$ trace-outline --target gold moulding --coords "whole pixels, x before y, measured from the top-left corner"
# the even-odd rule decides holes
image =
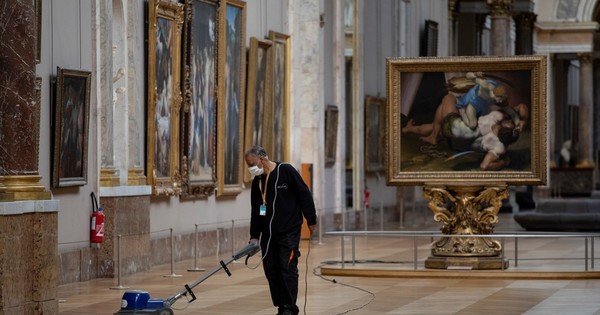
[[[128,170],[128,185],[133,186],[145,185],[147,184],[146,180],[146,176],[144,174],[144,169],[142,168],[133,168]]]
[[[576,165],[577,168],[593,168],[594,166],[594,162],[588,159],[584,159],[584,160],[578,162]]]
[[[45,191],[45,187],[40,182],[42,176],[32,175],[21,175],[17,176],[0,176],[0,201],[14,201],[37,200],[51,200],[52,198],[51,192]]]
[[[105,169],[101,169],[100,174],[100,186],[104,187],[108,187],[119,186],[120,184],[120,179],[119,175],[118,170],[117,170],[113,168],[107,168]]]

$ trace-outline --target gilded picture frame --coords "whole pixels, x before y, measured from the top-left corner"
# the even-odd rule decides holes
[[[387,60],[388,129],[389,133],[387,151],[387,181],[389,185],[480,184],[545,184],[547,179],[546,100],[547,61],[545,56],[514,56],[508,57],[391,58]]]
[[[66,69],[57,67],[56,97],[55,102],[54,121],[53,156],[52,187],[61,187],[82,186],[87,184],[87,164],[89,129],[90,94],[91,78],[91,72],[87,71]]]
[[[365,152],[364,156],[365,162],[365,171],[370,172],[377,172],[384,171],[385,169],[386,126],[386,118],[387,102],[385,98],[374,96],[365,96]]]
[[[186,0],[185,5],[184,50],[184,95],[182,115],[182,129],[181,133],[182,143],[181,157],[182,189],[182,197],[187,198],[207,197],[213,194],[216,187],[216,140],[217,70],[219,8],[217,0]]]
[[[339,113],[338,107],[333,105],[327,105],[325,112],[325,166],[330,167],[334,165],[336,161],[337,142]]]
[[[291,36],[271,30],[270,29],[268,37],[273,44],[273,85],[273,149],[270,158],[275,161],[287,161],[290,157],[289,149],[290,121],[290,73],[291,69],[290,62]]]
[[[267,40],[260,40],[255,37],[251,37],[248,52],[248,77],[246,98],[245,133],[244,147],[249,148],[255,145],[260,145],[265,148],[268,152],[272,152],[272,139],[270,130],[272,130],[272,112],[273,82],[272,45],[271,41]],[[249,172],[244,172],[244,182],[249,182],[252,178]]]
[[[184,8],[183,4],[166,1],[150,0],[149,4],[148,31],[148,111],[147,162],[147,180],[152,189],[153,195],[179,195],[181,191],[181,174],[179,169],[180,113],[182,104],[181,81],[181,49]]]
[[[220,24],[218,65],[219,71],[223,75],[219,77],[219,91],[217,115],[218,116],[217,129],[217,197],[224,196],[234,196],[241,193],[243,177],[242,173],[243,153],[244,111],[245,107],[246,49],[245,39],[246,9],[246,2],[235,0],[222,1],[221,20],[225,22]]]

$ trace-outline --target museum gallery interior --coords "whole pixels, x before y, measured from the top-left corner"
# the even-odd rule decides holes
[[[311,191],[318,214],[318,231],[311,234],[305,223],[302,228],[298,305],[302,314],[453,314],[457,313],[538,314],[592,314],[600,311],[600,283],[594,241],[600,226],[600,98],[599,36],[600,4],[595,0],[252,0],[0,0],[0,314],[239,314],[270,314],[274,312],[259,253],[246,260],[249,236],[251,176],[243,154],[254,145],[264,146],[270,160],[292,164]],[[151,295],[151,303],[131,306],[124,297],[131,291]]]

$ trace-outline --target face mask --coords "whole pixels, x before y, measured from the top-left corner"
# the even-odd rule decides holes
[[[251,175],[255,176],[259,176],[263,174],[264,170],[263,168],[259,168],[258,166],[254,165],[255,166],[248,167],[248,170]]]

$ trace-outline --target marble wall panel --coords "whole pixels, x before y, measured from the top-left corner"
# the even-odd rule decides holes
[[[57,278],[57,212],[32,212],[24,214],[0,216],[0,275],[0,314],[57,314],[58,303],[56,299]]]
[[[32,125],[36,122],[36,115],[34,98],[35,84],[35,52],[36,38],[33,1],[22,1],[11,1],[10,7],[7,2],[3,5],[9,7],[0,11],[0,24],[5,31],[0,32],[0,49],[3,53],[0,59],[0,103],[4,106],[0,112],[0,145],[4,148],[0,152],[0,175],[16,175],[38,173],[37,157],[38,147],[37,130],[39,126]],[[22,132],[25,130],[36,130],[36,132]]]

